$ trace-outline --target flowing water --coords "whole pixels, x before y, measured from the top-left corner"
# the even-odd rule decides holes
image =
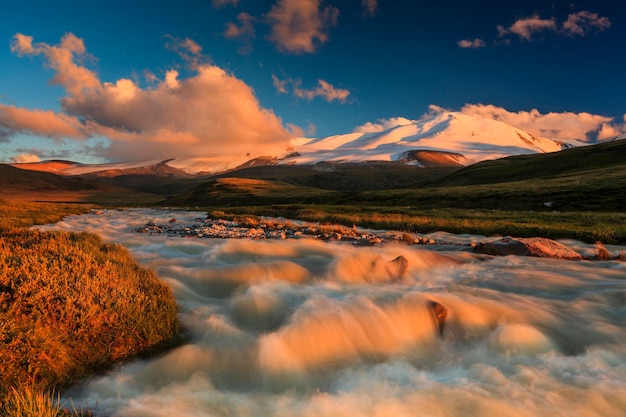
[[[301,240],[192,239],[131,233],[148,221],[166,223],[171,217],[190,222],[204,214],[141,210],[72,216],[50,228],[96,231],[108,241],[124,244],[142,264],[154,269],[171,286],[181,306],[181,318],[189,333],[189,342],[158,357],[126,364],[103,376],[98,376],[69,391],[74,404],[89,406],[108,416],[395,416],[626,416],[626,263],[617,261],[570,261],[524,257],[490,257],[471,254],[466,244],[477,237],[439,234],[435,238],[451,244],[433,246],[389,244],[375,247],[357,247],[351,244]],[[595,251],[592,246],[568,240],[567,244],[587,256]],[[390,261],[401,255],[408,261],[408,269],[400,274]],[[626,247],[608,247],[615,252]]]

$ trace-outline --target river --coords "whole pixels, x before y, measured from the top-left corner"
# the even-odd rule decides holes
[[[72,217],[42,228],[98,232],[106,241],[124,244],[142,264],[153,269],[171,286],[181,306],[181,319],[189,334],[189,342],[156,358],[123,364],[105,375],[96,376],[69,390],[64,399],[108,416],[334,416],[465,416],[626,416],[626,263],[617,261],[572,261],[514,256],[498,257],[471,254],[468,243],[485,237],[433,234],[439,245],[403,245],[395,243],[366,247],[308,239],[270,240],[185,238],[131,232],[149,221],[165,224],[172,218],[190,223],[205,214],[146,210],[111,211]],[[586,255],[593,253],[593,245],[568,240],[565,244]],[[392,261],[401,255],[409,262],[400,274]],[[626,248],[613,246],[608,249],[615,253]]]

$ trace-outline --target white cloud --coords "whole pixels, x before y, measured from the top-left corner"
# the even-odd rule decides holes
[[[551,112],[544,114],[535,109],[528,111],[511,112],[503,108],[492,105],[472,104],[467,104],[460,111],[466,114],[496,119],[529,132],[533,135],[562,140],[569,140],[592,141],[596,139],[600,140],[615,137],[620,132],[626,131],[626,126],[615,122],[614,118],[582,112],[578,113],[570,112],[563,112],[559,113]]]
[[[328,30],[336,25],[339,13],[338,9],[332,6],[321,7],[322,0],[279,0],[266,16],[271,26],[271,32],[268,39],[274,42],[279,52],[300,54],[314,52],[319,44],[328,42]]]
[[[486,46],[485,42],[481,39],[480,38],[476,38],[472,40],[461,40],[456,43],[462,48],[473,48],[473,49],[485,47]]]
[[[29,56],[44,55],[48,66],[56,71],[54,80],[65,88],[67,95],[61,99],[62,113],[39,110],[33,110],[4,105],[0,105],[0,128],[13,133],[26,132],[53,138],[85,139],[96,136],[104,136],[111,140],[111,145],[103,151],[110,159],[127,160],[197,156],[280,153],[289,146],[289,133],[280,120],[273,112],[260,106],[252,88],[231,74],[216,66],[201,62],[201,47],[191,40],[171,38],[168,47],[191,60],[192,75],[182,80],[176,70],[167,70],[164,79],[151,88],[142,88],[129,78],[101,83],[95,73],[77,64],[76,60],[86,52],[82,40],[70,34],[64,36],[59,45],[33,44],[32,37],[17,34],[12,45],[15,53]]]
[[[573,35],[586,36],[590,31],[595,30],[600,31],[608,29],[611,25],[610,20],[606,17],[600,17],[597,13],[593,13],[588,11],[582,11],[580,12],[569,15],[567,21],[563,23],[563,30],[565,33]]]
[[[476,117],[493,119],[501,121],[528,132],[536,136],[562,140],[569,140],[590,141],[612,139],[626,132],[626,115],[624,115],[624,123],[616,122],[613,118],[584,112],[579,113],[567,112],[556,113],[552,112],[544,114],[535,109],[528,111],[511,112],[503,108],[492,105],[474,104],[466,104],[459,112]],[[379,120],[374,123],[368,122],[353,129],[354,133],[370,133],[381,132],[399,126],[416,123],[423,119],[425,120],[442,113],[447,113],[452,110],[431,104],[427,113],[414,120],[401,117],[395,117]]]
[[[376,123],[368,122],[360,126],[355,127],[353,130],[354,133],[372,133],[381,132],[393,128],[393,127],[411,124],[416,122],[415,120],[411,120],[403,117],[393,117],[391,118],[378,120]]]

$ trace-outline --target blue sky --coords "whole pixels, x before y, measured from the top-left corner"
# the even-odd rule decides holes
[[[626,12],[619,1],[456,1],[414,2],[382,0],[300,0],[110,1],[83,2],[9,2],[0,13],[0,140],[0,162],[56,158],[90,162],[244,153],[254,155],[279,152],[287,148],[292,135],[323,136],[347,133],[369,122],[384,125],[392,118],[420,119],[425,113],[447,109],[498,118],[543,136],[591,141],[610,138],[624,131],[626,104]]]

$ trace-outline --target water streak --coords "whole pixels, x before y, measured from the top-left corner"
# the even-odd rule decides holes
[[[91,230],[128,247],[143,264],[154,269],[172,287],[182,308],[181,317],[191,336],[187,344],[154,359],[127,364],[105,375],[95,377],[69,391],[74,403],[97,405],[105,415],[142,416],[427,416],[626,416],[626,265],[619,262],[580,262],[533,258],[473,256],[464,244],[478,237],[439,234],[437,239],[452,242],[448,247],[391,245],[367,248],[308,240],[272,241],[191,239],[138,235],[129,231],[150,221],[165,222],[171,217],[190,222],[204,214],[134,210],[75,216],[50,227],[72,230]],[[402,272],[389,263],[401,255],[408,261]],[[568,241],[578,252],[590,252],[594,246]]]

